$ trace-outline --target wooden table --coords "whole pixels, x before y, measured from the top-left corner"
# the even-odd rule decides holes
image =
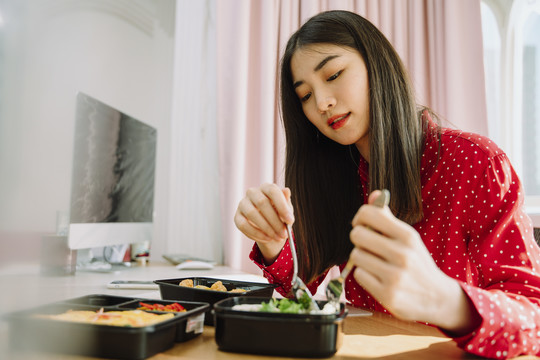
[[[403,322],[382,313],[376,313],[371,316],[347,317],[344,322],[344,334],[342,346],[332,359],[341,359],[345,360],[358,359],[456,359],[470,358],[451,341],[434,328],[416,323]],[[222,352],[218,349],[214,339],[214,328],[205,327],[203,334],[199,337],[185,344],[179,344],[170,350],[150,358],[154,360],[191,359],[264,359],[271,357]]]
[[[417,323],[401,321],[383,313],[375,313],[371,315],[357,315],[352,311],[344,321],[344,333],[342,346],[332,359],[350,360],[355,359],[425,359],[433,360],[454,359],[480,359],[459,349],[454,342],[440,333],[436,328]],[[95,293],[121,294],[127,296],[138,296],[131,291],[106,289],[104,285],[111,277],[103,274],[78,274],[74,277],[60,278],[44,278],[30,274],[18,279],[34,287],[33,295],[49,289],[45,297],[48,302]],[[223,352],[219,350],[214,339],[214,328],[206,325],[201,335],[186,342],[177,344],[172,348],[148,359],[154,360],[215,359],[268,359],[272,357]],[[6,352],[7,326],[0,327],[0,359],[25,360],[74,360],[91,359],[86,357],[60,355],[56,354],[41,354],[2,352],[2,347]],[[157,279],[190,276],[162,264],[115,276],[127,279]],[[209,274],[215,276],[220,273],[234,276],[235,271],[225,268],[219,268]],[[0,272],[0,285],[3,289],[3,296],[10,283]],[[31,305],[26,293],[25,294],[23,305]],[[533,356],[524,356],[519,359],[540,359]],[[193,276],[204,276],[208,273],[200,274],[189,273]],[[283,357],[279,359],[293,359]]]
[[[344,337],[342,346],[339,350],[331,359],[351,360],[356,359],[412,359],[416,360],[473,359],[480,359],[480,358],[466,353],[459,349],[454,342],[442,335],[437,329],[421,324],[400,321],[385,314],[376,313],[371,316],[351,317],[345,319],[344,326]],[[176,344],[173,348],[149,358],[149,360],[173,360],[196,359],[206,360],[259,359],[269,359],[274,357],[248,354],[231,353],[219,351],[214,339],[214,327],[205,326],[203,333],[196,338],[183,343]],[[94,359],[86,357],[38,354],[16,354],[10,353],[8,359],[17,360],[71,360]],[[540,359],[533,356],[523,356],[518,359]],[[298,358],[279,357],[285,360]]]

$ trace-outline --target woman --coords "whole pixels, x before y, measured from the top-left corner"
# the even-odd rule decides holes
[[[270,183],[248,190],[235,215],[235,225],[256,243],[250,257],[259,265],[270,282],[280,284],[280,293],[289,296],[292,265],[284,223],[292,224],[299,257],[299,273],[313,293],[333,265],[342,268],[350,256],[356,267],[345,281],[345,296],[352,305],[390,313],[399,318],[425,322],[438,327],[467,351],[486,357],[505,358],[523,354],[540,354],[540,250],[534,240],[531,222],[522,210],[523,194],[521,185],[505,154],[486,137],[439,127],[428,110],[417,107],[409,79],[398,55],[384,36],[368,21],[352,12],[332,11],[314,16],[289,39],[281,66],[281,91],[282,113],[286,136],[286,189]],[[392,194],[389,208],[381,209],[371,205],[383,187]]]

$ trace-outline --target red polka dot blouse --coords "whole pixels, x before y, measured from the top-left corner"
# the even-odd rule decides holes
[[[482,319],[481,325],[468,335],[453,339],[459,346],[469,352],[490,358],[506,358],[524,354],[540,354],[540,249],[534,239],[531,220],[523,211],[523,188],[505,153],[486,137],[450,129],[442,129],[440,147],[437,139],[426,140],[425,148],[422,158],[422,191],[424,218],[414,226],[438,267],[448,275],[458,280]],[[291,253],[287,242],[276,261],[266,267],[256,243],[249,257],[263,270],[264,276],[272,283],[280,284],[278,291],[284,295],[289,292],[292,273]],[[349,275],[345,282],[345,296],[352,305],[378,311],[387,311]],[[359,177],[364,189],[368,189],[368,163],[361,158]],[[327,274],[323,274],[309,286],[313,294]],[[364,193],[364,203],[369,195]]]

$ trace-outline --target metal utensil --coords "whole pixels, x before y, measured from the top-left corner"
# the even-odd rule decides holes
[[[310,310],[320,310],[319,306],[313,298],[311,293],[303,281],[297,276],[298,272],[298,263],[295,245],[292,235],[292,229],[290,224],[286,224],[286,229],[287,227],[289,245],[290,247],[293,260],[293,273],[292,282],[291,282],[293,294],[298,301],[305,292],[311,300]]]
[[[327,286],[326,291],[327,301],[338,303],[343,291],[343,283],[349,274],[353,266],[352,261],[349,259],[347,263],[341,273],[340,276],[334,279],[330,280]],[[377,206],[381,208],[388,206],[390,198],[390,193],[388,190],[384,189],[380,195],[374,201],[373,205]]]

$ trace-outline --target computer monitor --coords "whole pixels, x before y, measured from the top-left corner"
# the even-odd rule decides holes
[[[68,241],[70,249],[84,249],[106,247],[122,244],[131,244],[151,241],[154,206],[154,186],[157,133],[156,129],[98,100],[83,93],[78,93],[76,99],[75,133],[71,193],[69,237]]]

